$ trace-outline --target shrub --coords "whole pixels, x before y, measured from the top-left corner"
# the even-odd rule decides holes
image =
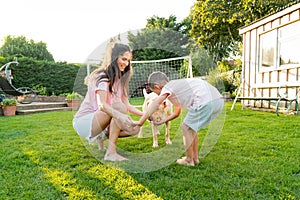
[[[6,98],[0,103],[1,105],[1,107],[9,106],[10,105],[16,105],[17,104],[17,100],[15,99],[10,99]]]
[[[76,92],[72,92],[72,93],[67,94],[66,99],[68,100],[72,100],[76,99],[81,100],[83,99],[83,96]]]

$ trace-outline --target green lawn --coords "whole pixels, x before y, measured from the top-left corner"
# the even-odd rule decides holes
[[[80,139],[71,126],[74,112],[70,111],[35,114],[24,116],[0,117],[0,199],[125,199],[164,199],[168,200],[185,199],[214,199],[300,199],[300,116],[286,116],[282,114],[278,117],[273,113],[246,110],[242,110],[238,103],[234,111],[230,111],[230,102],[226,106],[226,119],[221,134],[217,136],[218,141],[208,155],[200,159],[200,164],[194,167],[179,166],[175,162],[176,158],[182,156],[182,135],[179,128],[182,117],[172,122],[172,136],[173,144],[165,146],[163,133],[159,137],[159,149],[153,149],[150,128],[146,125],[144,138],[131,137],[119,139],[118,144],[120,153],[130,158],[129,162],[115,163],[102,162],[103,152],[98,151],[96,145],[90,145]],[[199,132],[200,144],[210,127]]]

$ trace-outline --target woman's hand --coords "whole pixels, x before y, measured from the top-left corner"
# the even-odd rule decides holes
[[[130,116],[129,116],[125,114],[120,113],[118,117],[116,118],[116,122],[118,126],[121,130],[129,131],[133,129],[131,128],[136,125],[134,123],[133,121]]]
[[[125,132],[129,135],[135,135],[139,133],[141,126],[136,126],[136,124],[137,122],[132,120],[131,117],[125,114],[121,114],[119,118],[115,120],[117,125],[120,129],[121,130]]]

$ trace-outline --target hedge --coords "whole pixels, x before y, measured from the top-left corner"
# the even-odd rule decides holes
[[[31,58],[26,57],[18,58],[19,65],[11,65],[10,67],[12,71],[13,77],[13,84],[16,88],[23,87],[29,87],[34,88],[41,87],[46,89],[46,95],[58,95],[67,93],[71,93],[74,89],[74,84],[75,80],[81,66],[74,64],[70,64],[63,62],[56,62],[40,60],[36,60]],[[1,59],[1,64],[4,64],[2,60]]]

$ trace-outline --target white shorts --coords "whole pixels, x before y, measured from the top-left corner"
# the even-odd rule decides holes
[[[77,133],[82,137],[88,140],[90,139],[92,132],[92,124],[95,114],[96,113],[92,113],[85,115],[81,117],[75,118],[73,120],[73,126]]]
[[[196,132],[200,130],[200,128],[204,128],[214,119],[220,114],[223,108],[224,104],[224,99],[217,99],[212,101],[198,107],[192,108],[190,108],[184,120],[184,123],[191,128]]]
[[[73,121],[73,126],[77,133],[82,137],[86,139],[90,142],[93,142],[97,137],[98,136],[91,138],[91,135],[92,123],[95,113],[96,112],[92,113],[82,116],[78,118],[74,118]]]

